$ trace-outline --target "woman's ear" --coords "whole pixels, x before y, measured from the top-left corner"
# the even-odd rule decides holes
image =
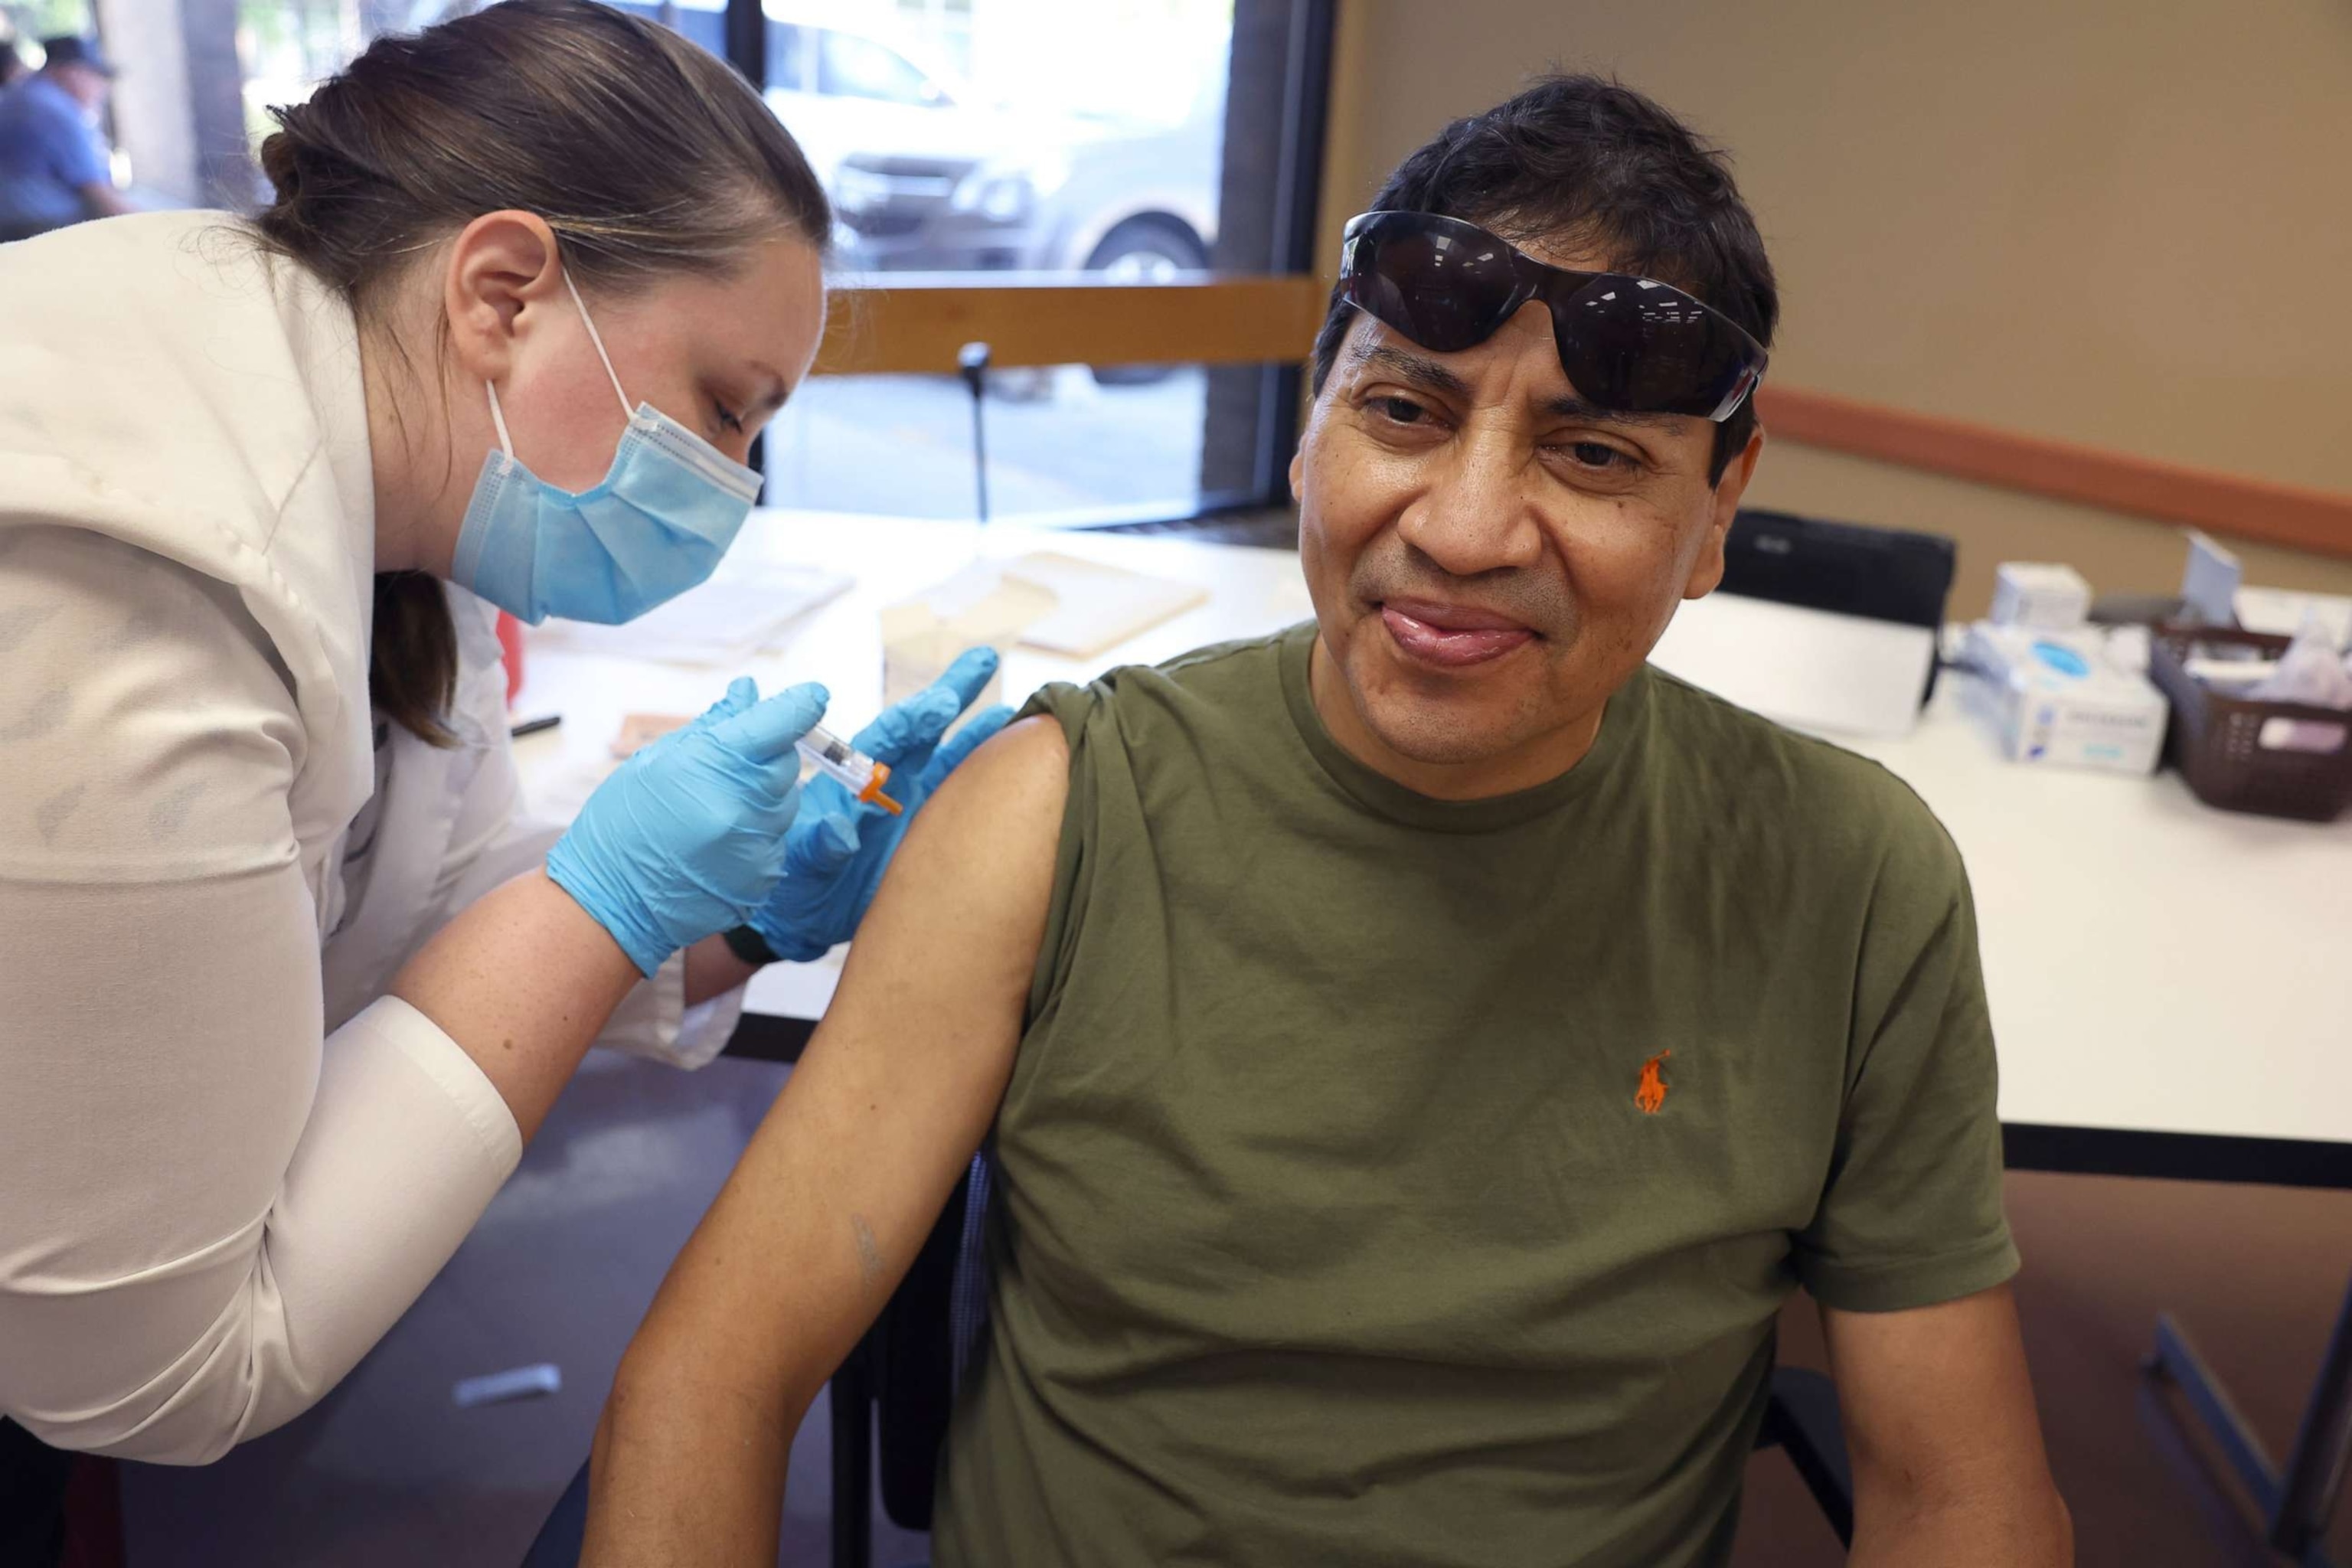
[[[448,331],[448,347],[457,370],[469,382],[497,381],[508,374],[515,351],[564,292],[560,254],[553,231],[542,217],[527,212],[506,210],[485,214],[467,224],[449,244],[444,261],[443,303]]]

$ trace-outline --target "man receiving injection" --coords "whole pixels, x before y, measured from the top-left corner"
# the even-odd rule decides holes
[[[1916,796],[1874,763],[1769,724],[1645,666],[1677,605],[1719,582],[1725,534],[1764,447],[1752,401],[1779,309],[1769,262],[1724,163],[1655,103],[1612,82],[1563,77],[1445,131],[1401,166],[1349,233],[1294,473],[1312,623],[1045,694],[951,779],[910,831],[803,1061],[662,1289],[618,1373],[594,1451],[587,1563],[772,1563],[791,1436],[823,1383],[885,1303],[976,1148],[992,1161],[990,1323],[956,1400],[931,1546],[940,1568],[1350,1563],[1722,1568],[1768,1393],[1779,1310],[1801,1287],[1820,1307],[1854,1469],[1856,1568],[2060,1568],[2071,1531],[2045,1461],[2013,1307],[1990,1035],[1964,868]]]

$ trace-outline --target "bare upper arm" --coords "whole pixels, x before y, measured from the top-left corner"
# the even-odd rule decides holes
[[[1012,725],[969,758],[917,816],[860,930],[835,998],[793,1076],[671,1273],[632,1352],[674,1365],[681,1359],[740,1386],[782,1388],[803,1405],[887,1300],[991,1123],[1013,1064],[1049,900],[1067,784],[1067,742],[1050,718]]]
[[[1950,1301],[1905,1311],[1859,1312],[1821,1309],[1856,1488],[1857,1555],[1873,1523],[1923,1510],[1957,1508],[2011,1517],[1987,1523],[2018,1531],[2016,1554],[2000,1560],[2023,1563],[2043,1562],[2040,1550],[2064,1537],[2064,1515],[2050,1476],[2012,1295],[2006,1284]]]

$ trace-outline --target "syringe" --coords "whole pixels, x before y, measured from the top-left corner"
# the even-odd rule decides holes
[[[893,815],[902,814],[902,806],[882,792],[890,776],[890,768],[866,756],[846,742],[820,726],[812,728],[796,742],[801,752],[819,770],[843,784],[862,802],[878,805]]]

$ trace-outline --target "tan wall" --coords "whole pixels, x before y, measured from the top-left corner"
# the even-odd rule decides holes
[[[1609,71],[1655,97],[1729,149],[1781,279],[1785,311],[1772,375],[1797,385],[2186,464],[2337,491],[2352,489],[2352,305],[2340,297],[2352,258],[2352,13],[2340,0],[1983,0],[1963,6],[1887,5],[1877,0],[1341,0],[1325,201],[1326,259],[1336,255],[1337,225],[1368,199],[1384,171],[1447,119],[1491,105],[1549,64]],[[2102,588],[2172,586],[2182,553],[2173,527],[1785,447],[1769,455],[1754,492],[1758,501],[1824,515],[1948,531],[1962,540],[1964,611],[2002,558],[2070,559]],[[2250,578],[2352,591],[2352,562],[2246,545]]]
[[[1951,536],[1959,542],[1958,574],[1949,608],[1955,616],[1974,618],[1989,606],[1996,566],[2004,560],[2063,560],[2074,563],[2101,591],[2168,593],[2179,587],[2186,550],[2180,529],[2068,502],[1974,484],[1818,449],[1784,445],[1770,451],[1748,493],[1754,504],[1822,517],[1908,527]],[[2248,582],[2352,595],[2352,559],[2330,558],[2236,539],[2222,540],[2241,559]]]

